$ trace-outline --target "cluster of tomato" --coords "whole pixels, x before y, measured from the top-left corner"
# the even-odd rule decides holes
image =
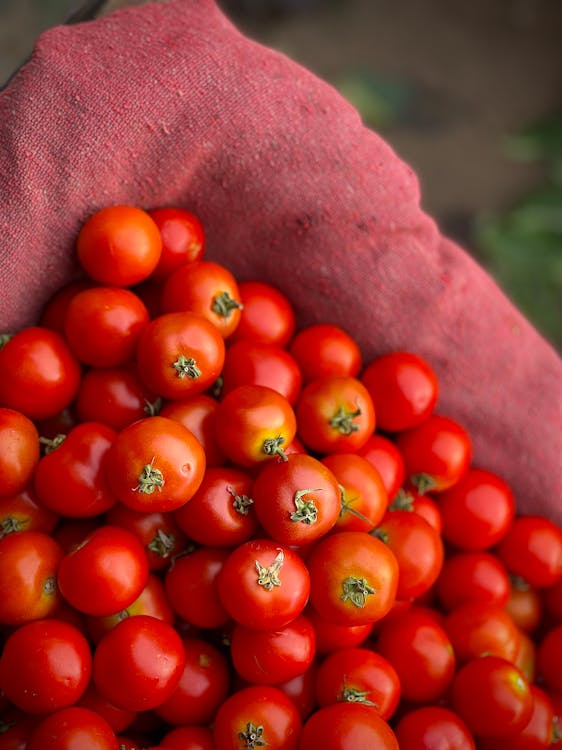
[[[498,475],[472,465],[470,437],[460,423],[435,412],[439,387],[432,366],[412,352],[391,352],[365,364],[355,340],[338,326],[318,323],[295,332],[295,312],[285,295],[261,281],[237,281],[224,266],[204,259],[204,232],[196,216],[184,210],[115,206],[98,211],[84,223],[77,240],[77,256],[87,277],[58,291],[45,308],[39,324],[3,338],[0,353],[0,621],[3,646],[0,661],[0,750],[132,750],[156,747],[171,750],[271,750],[373,748],[412,750],[534,750],[559,741],[562,710],[562,530],[546,517],[517,515],[512,490]]]

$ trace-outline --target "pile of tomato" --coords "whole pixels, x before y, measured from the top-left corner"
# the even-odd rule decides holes
[[[259,280],[237,281],[226,267],[206,259],[204,230],[198,218],[184,209],[111,206],[89,216],[77,236],[76,253],[84,277],[59,290],[46,305],[38,324],[2,337],[0,356],[0,750],[316,750],[471,750],[530,750],[549,747],[562,739],[562,531],[551,519],[517,513],[513,491],[501,477],[472,462],[471,437],[461,424],[436,410],[440,389],[432,365],[412,351],[388,352],[366,363],[352,335],[331,323],[296,328],[295,308],[278,289]]]

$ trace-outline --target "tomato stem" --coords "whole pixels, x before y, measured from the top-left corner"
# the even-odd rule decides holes
[[[5,333],[4,334],[0,334],[0,348],[3,348],[13,336],[13,334]]]
[[[306,501],[302,499],[304,495],[315,492],[320,492],[323,488],[319,488],[315,489],[308,489],[298,490],[294,495],[294,502],[297,509],[290,514],[290,520],[293,522],[302,522],[308,525],[310,525],[316,522],[318,517],[318,510],[312,499]]]
[[[42,589],[43,593],[47,595],[51,595],[55,593],[57,589],[57,581],[55,576],[50,576],[44,580]]]
[[[16,533],[22,531],[29,522],[29,520],[22,521],[13,516],[8,516],[4,518],[0,524],[0,539],[12,533]]]
[[[144,466],[141,473],[138,478],[138,485],[133,489],[143,494],[152,494],[156,488],[160,491],[165,483],[164,477],[161,471],[153,467],[155,458],[153,458],[150,464]]]
[[[393,511],[399,510],[413,512],[413,507],[414,499],[412,495],[402,488],[400,488],[397,493],[388,507],[388,510]]]
[[[339,485],[340,491],[341,504],[339,513],[339,517],[343,518],[345,513],[347,512],[366,523],[371,527],[373,526],[373,521],[359,511],[351,507],[351,503],[358,498],[354,497],[348,500],[346,489],[341,485]]]
[[[369,695],[369,691],[361,691],[355,688],[349,687],[344,687],[342,691],[342,700],[347,702],[360,703],[364,705],[372,706],[376,707],[378,705],[374,702],[369,700],[367,697]]]
[[[156,534],[147,546],[147,549],[151,551],[159,557],[163,558],[167,558],[171,553],[173,551],[176,539],[175,539],[174,535],[166,533],[161,529],[157,529]]]
[[[281,586],[281,581],[279,577],[279,574],[284,562],[284,554],[282,549],[279,549],[278,553],[273,562],[269,567],[262,566],[260,562],[256,559],[255,564],[258,575],[257,583],[266,590],[271,590],[277,586]]]
[[[232,505],[235,510],[242,515],[246,516],[249,514],[249,510],[250,506],[254,503],[254,500],[246,495],[238,495],[234,489],[230,485],[225,489],[231,494],[234,499]]]
[[[245,743],[239,747],[243,750],[255,750],[256,747],[262,747],[268,745],[263,735],[263,726],[261,725],[256,726],[252,722],[248,722],[245,731],[239,733],[238,738]]]
[[[262,447],[263,452],[268,455],[277,455],[281,457],[283,461],[288,461],[287,457],[281,446],[285,441],[285,438],[279,436],[275,438],[269,438],[264,441]]]
[[[342,434],[347,436],[359,430],[359,426],[352,420],[361,414],[360,408],[358,408],[354,411],[348,411],[342,406],[340,406],[335,414],[329,421],[330,426],[334,428]]]
[[[39,443],[44,446],[44,454],[47,455],[51,453],[59,447],[63,443],[66,438],[66,434],[61,433],[52,438],[43,437],[39,437]]]
[[[349,600],[356,608],[362,608],[366,605],[367,597],[376,593],[376,589],[370,586],[365,578],[358,578],[354,576],[350,576],[343,581],[342,584],[343,593],[341,597],[342,601],[346,601]]]
[[[194,379],[199,378],[202,373],[197,364],[195,359],[191,357],[187,358],[183,354],[178,356],[178,359],[172,364],[177,373],[177,377],[181,379],[187,377]]]
[[[431,475],[421,472],[416,474],[412,475],[411,480],[412,484],[417,488],[418,492],[422,495],[436,487],[437,483]]]
[[[227,291],[225,291],[215,297],[211,306],[212,310],[218,315],[224,318],[228,318],[234,309],[242,309],[243,305],[239,302],[231,297]]]
[[[163,403],[163,399],[158,396],[153,402],[149,401],[145,399],[145,405],[143,411],[149,416],[154,416],[158,415],[161,409]]]

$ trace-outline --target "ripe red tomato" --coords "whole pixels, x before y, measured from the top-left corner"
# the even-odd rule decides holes
[[[67,309],[64,330],[65,337],[76,357],[85,364],[97,367],[113,367],[122,366],[133,361],[139,336],[149,320],[149,314],[141,299],[130,290],[117,287],[100,287],[96,286],[77,293],[70,302]]]
[[[192,432],[204,448],[207,467],[222,466],[225,461],[225,457],[218,445],[215,426],[216,414],[218,407],[218,403],[215,399],[208,395],[201,393],[196,395],[179,400],[167,402],[160,410],[160,416],[178,421]]]
[[[86,690],[90,679],[92,662],[89,644],[81,632],[68,623],[55,619],[46,619],[24,624],[13,631],[6,641],[0,662],[0,687],[11,702],[23,711],[33,714],[47,714],[75,704]]]
[[[21,413],[7,408],[0,408],[0,497],[7,497],[22,492],[30,480],[39,457],[39,435],[33,422]]]
[[[52,512],[40,504],[32,487],[28,487],[17,494],[7,497],[0,497],[0,539],[10,534],[25,531],[40,531],[49,534],[54,530],[58,523],[59,519],[58,515]]]
[[[131,712],[117,707],[104,697],[100,695],[92,681],[76,706],[87,709],[94,712],[106,721],[115,733],[119,733],[125,731],[133,722],[137,716],[136,712]]]
[[[206,319],[192,312],[173,312],[156,317],[146,326],[140,336],[137,351],[138,372],[141,379],[149,389],[164,398],[175,400],[202,393],[215,382],[223,366],[225,353],[224,341],[218,329]]]
[[[128,426],[118,434],[107,455],[105,466],[106,476],[112,491],[121,502],[133,510],[148,512],[166,512],[177,509],[190,500],[202,481],[205,470],[205,456],[203,448],[194,435],[180,423],[164,417],[156,416],[139,420]]]
[[[237,388],[226,396],[220,404],[215,421],[217,441],[224,454],[239,467],[252,467],[283,454],[283,449],[291,443],[296,433],[296,419],[292,407],[285,397],[268,387],[259,385],[245,385]]]
[[[444,621],[444,627],[450,638],[459,664],[484,655],[492,655],[500,657],[508,661],[514,661],[518,650],[520,635],[520,631],[503,607],[483,601],[469,601],[458,606],[448,614]]]
[[[518,628],[530,634],[537,629],[542,621],[544,613],[544,604],[538,589],[533,588],[529,586],[522,580],[516,577],[511,579],[509,589],[508,599],[505,605],[506,610]]]
[[[316,459],[306,454],[293,454],[288,456],[286,461],[273,461],[266,463],[257,476],[252,491],[254,507],[259,523],[271,538],[283,544],[296,546],[315,541],[332,529],[337,522],[341,506],[341,491],[336,477],[326,466]]]
[[[63,596],[70,605],[81,612],[96,616],[107,616],[123,610],[135,601],[147,583],[148,575],[148,563],[143,545],[133,533],[115,526],[101,526],[96,529],[77,546],[63,557],[58,570],[58,585]]]
[[[462,604],[469,601],[478,601],[496,604],[501,607],[506,606],[510,595],[510,581],[505,567],[496,556],[486,552],[460,552],[446,557],[436,585],[436,592],[439,600],[445,610],[450,611]]]
[[[396,443],[404,458],[407,478],[422,494],[427,491],[439,492],[448,489],[458,482],[468,469],[472,454],[471,438],[462,426],[450,418],[433,414],[417,426],[398,434]]]
[[[96,713],[88,709],[80,707],[72,707],[58,711],[43,719],[33,734],[25,750],[74,750],[78,747],[82,750],[120,750],[115,734],[105,719]]]
[[[438,383],[436,375],[429,363],[421,357],[413,353],[405,351],[397,351],[379,356],[367,365],[361,376],[361,381],[369,392],[374,403],[379,429],[390,432],[400,432],[419,425],[431,415],[437,402],[438,394]]]
[[[359,625],[339,625],[323,618],[311,606],[306,608],[305,613],[315,628],[316,640],[316,649],[317,653],[323,655],[341,649],[358,647],[367,640],[371,633],[372,629],[372,623],[366,623]]]
[[[398,581],[398,564],[393,554],[383,542],[363,532],[344,532],[329,535],[317,542],[308,558],[307,563],[311,581],[310,602],[322,617],[337,624],[356,625],[375,622],[389,612],[395,600]]]
[[[345,331],[337,325],[320,323],[307,326],[299,331],[292,340],[289,351],[297,362],[301,370],[304,382],[307,383],[319,377],[330,376],[357,377],[362,363],[362,358],[358,343]]]
[[[395,727],[395,732],[401,750],[464,750],[476,750],[474,739],[468,728],[461,718],[448,708],[440,706],[423,706],[409,711],[401,717]]]
[[[231,342],[242,340],[274,344],[284,348],[292,338],[295,326],[295,314],[291,304],[285,295],[275,287],[262,281],[243,281],[238,284],[240,301],[243,305],[239,323],[231,337]]]
[[[132,711],[146,711],[154,708],[170,698],[180,681],[185,666],[186,656],[181,638],[172,626],[156,618],[144,615],[138,615],[123,620],[105,635],[96,647],[93,659],[93,678],[97,691],[119,707]]]
[[[143,210],[134,206],[114,205],[99,210],[91,215],[80,229],[77,239],[77,256],[80,263],[90,278],[103,285],[125,287],[140,283],[152,273],[158,264],[162,250],[162,241],[158,227],[151,217]]]
[[[293,702],[297,710],[303,722],[312,712],[316,706],[315,693],[315,684],[317,668],[317,664],[314,660],[310,667],[303,673],[290,680],[275,685]]]
[[[386,489],[389,500],[392,500],[404,483],[405,475],[405,469],[403,457],[395,443],[386,437],[375,432],[355,453],[370,462],[379,473]]]
[[[234,620],[248,627],[266,630],[283,627],[293,620],[303,611],[310,593],[310,581],[308,569],[296,552],[272,540],[266,539],[253,539],[232,550],[226,560],[218,578],[219,595],[223,605]]]
[[[321,453],[340,453],[353,452],[361,447],[372,434],[375,428],[375,412],[371,397],[365,387],[356,378],[341,376],[324,376],[311,382],[303,388],[296,405],[296,411],[299,437],[310,450]]]
[[[65,285],[52,295],[45,305],[41,313],[39,320],[40,326],[57,332],[64,336],[64,328],[68,306],[75,295],[80,292],[92,287],[95,283],[85,278],[80,280],[71,282]]]
[[[231,272],[224,266],[215,262],[201,260],[182,265],[170,274],[165,281],[162,296],[162,308],[165,313],[188,311],[195,313],[205,318],[214,325],[224,338],[228,338],[239,324],[242,306],[237,282]]]
[[[20,412],[32,420],[43,420],[55,416],[72,402],[78,390],[81,372],[79,364],[61,335],[45,328],[35,327],[28,327],[15,334],[0,349],[0,406]]]
[[[0,539],[0,624],[15,626],[34,620],[53,616],[61,600],[57,585],[57,573],[64,553],[59,544],[47,534],[39,531],[25,531],[8,535]]]
[[[400,488],[388,508],[389,511],[406,511],[415,513],[420,516],[440,535],[442,531],[442,519],[440,507],[434,498],[426,494],[421,494],[411,486]]]
[[[549,630],[539,643],[537,656],[539,671],[547,687],[553,691],[562,692],[562,625],[559,625]]]
[[[511,574],[521,577],[530,585],[537,588],[544,588],[555,585],[562,577],[562,529],[553,522],[546,518],[532,515],[520,515],[514,521],[497,546],[496,552]]]
[[[547,694],[537,685],[530,685],[533,701],[533,709],[531,717],[525,726],[517,733],[504,738],[480,739],[478,747],[484,750],[542,750],[555,746],[557,740],[554,728],[555,718],[552,702]]]
[[[251,686],[233,693],[229,696],[216,713],[213,725],[213,738],[217,750],[252,750],[257,747],[263,746],[278,750],[296,750],[301,728],[301,722],[297,710],[289,698],[278,688],[271,686]]]
[[[190,211],[176,207],[164,207],[148,211],[149,215],[156,224],[160,233],[162,244],[162,251],[157,265],[151,274],[150,279],[159,282],[163,281],[175,270],[183,264],[200,260],[204,253],[205,243],[205,237],[204,228],[199,218]]]
[[[162,740],[162,747],[172,750],[216,750],[212,736],[212,731],[208,727],[202,726],[180,726],[166,733]]]
[[[353,748],[375,748],[379,750],[400,750],[395,734],[388,724],[378,713],[370,707],[354,703],[340,702],[322,708],[314,712],[304,724],[300,739],[299,750],[317,747],[323,750],[347,750]]]
[[[562,623],[562,578],[558,582],[549,587],[541,589],[540,591],[547,613],[558,623]]]

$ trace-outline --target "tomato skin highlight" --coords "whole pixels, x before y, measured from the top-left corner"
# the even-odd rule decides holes
[[[205,235],[204,228],[199,218],[188,210],[175,207],[164,207],[147,211],[149,215],[156,224],[160,233],[162,244],[161,254],[158,262],[149,279],[155,282],[162,282],[174,271],[183,264],[198,260],[203,256],[205,247]]]

